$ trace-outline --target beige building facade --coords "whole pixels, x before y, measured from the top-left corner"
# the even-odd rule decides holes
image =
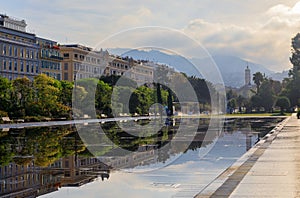
[[[108,52],[104,51],[93,51],[92,48],[77,44],[71,45],[64,45],[60,46],[60,51],[63,57],[62,64],[61,62],[62,68],[62,80],[73,81],[76,77],[76,80],[86,78],[97,78],[101,76],[104,72],[108,58]]]

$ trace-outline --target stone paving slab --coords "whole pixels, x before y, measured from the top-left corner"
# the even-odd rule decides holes
[[[231,167],[197,195],[196,198],[215,197],[230,197],[234,198],[247,197],[281,197],[285,198],[292,197],[300,197],[300,119],[299,121],[293,113],[293,115],[278,125],[262,140],[254,147],[251,149]]]

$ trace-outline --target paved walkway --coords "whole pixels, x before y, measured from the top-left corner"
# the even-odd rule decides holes
[[[35,127],[40,127],[55,126],[72,124],[76,124],[93,123],[102,123],[116,121],[129,121],[147,119],[154,119],[158,117],[152,116],[141,116],[139,117],[118,117],[112,118],[92,119],[74,120],[58,121],[38,122],[32,122],[20,123],[0,124],[0,129],[12,128],[16,128]]]
[[[196,196],[197,198],[212,197],[231,197],[235,198],[246,197],[268,197],[272,198],[277,197],[283,198],[296,197],[300,197],[300,120],[297,119],[295,115],[292,115],[274,129],[261,141],[234,164]]]

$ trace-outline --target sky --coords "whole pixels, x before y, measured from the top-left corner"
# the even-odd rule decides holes
[[[28,25],[26,30],[39,36],[55,40],[62,44],[69,43],[77,43],[93,47],[99,47],[100,42],[125,30],[138,27],[153,26],[166,27],[183,33],[198,42],[211,54],[232,55],[264,65],[271,70],[278,71],[286,70],[292,67],[289,61],[291,50],[291,40],[300,30],[300,1],[294,0],[246,0],[242,1],[234,0],[167,0],[163,1],[155,0],[146,0],[142,1],[134,0],[113,0],[109,1],[99,0],[42,0],[13,0],[7,1],[1,0],[0,13],[20,19],[25,19]],[[137,40],[145,39],[146,36],[150,40],[157,35],[151,35],[151,31],[146,35],[129,37],[110,47],[132,47]],[[176,46],[185,46],[187,52],[192,51],[192,46],[188,49],[180,39],[176,41]],[[174,43],[175,41],[162,38],[164,42]]]

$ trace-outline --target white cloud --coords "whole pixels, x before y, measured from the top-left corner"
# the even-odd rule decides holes
[[[291,38],[300,30],[300,2],[295,5],[296,6],[291,7],[281,4],[276,5],[265,11],[261,18],[260,23],[250,23],[239,25],[230,22],[224,23],[219,23],[209,22],[202,19],[194,19],[183,29],[187,34],[192,36],[198,40],[213,53],[219,53],[239,56],[265,65],[274,70],[278,70],[289,69],[291,66],[289,62]]]

